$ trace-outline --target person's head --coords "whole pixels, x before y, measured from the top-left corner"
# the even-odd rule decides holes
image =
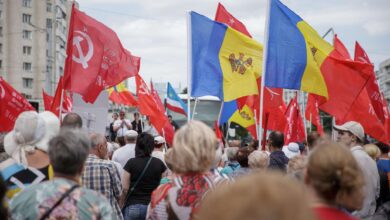
[[[237,153],[237,162],[239,163],[241,167],[249,167],[248,159],[250,152],[248,148],[240,148]]]
[[[67,114],[66,115],[63,119],[61,126],[61,128],[78,129],[82,128],[82,119],[79,114],[72,112],[71,112]]]
[[[295,156],[300,155],[300,148],[298,144],[294,142],[289,143],[286,147],[285,145],[282,149],[285,154],[289,159]]]
[[[389,149],[390,149],[389,146],[381,142],[377,142],[376,144],[380,150],[382,155],[383,156],[388,157]]]
[[[307,159],[305,156],[299,155],[293,156],[295,157],[290,158],[287,167],[287,174],[292,177],[298,180],[298,181],[303,182],[304,178],[304,172],[306,168],[307,164]]]
[[[271,152],[272,151],[277,150],[281,150],[284,144],[284,136],[282,132],[276,131],[272,131],[269,136],[268,139]]]
[[[118,119],[118,113],[114,112],[112,115],[112,117],[114,121]]]
[[[269,157],[267,153],[263,151],[255,150],[248,156],[248,163],[250,168],[255,169],[264,169],[268,167],[269,163]]]
[[[107,142],[103,135],[96,133],[91,133],[89,137],[90,137],[91,144],[91,148],[90,153],[95,155],[101,159],[105,159],[107,156],[108,155]]]
[[[349,121],[341,125],[334,125],[334,129],[336,130],[338,134],[337,137],[337,141],[344,144],[348,147],[352,147],[356,145],[360,145],[364,143],[364,130],[361,124],[357,122],[353,121]]]
[[[50,139],[59,133],[60,127],[60,121],[53,113],[46,111],[38,114],[36,111],[27,111],[21,113],[16,120],[14,126],[13,130],[6,135],[4,139],[4,148],[6,153],[12,157],[18,162],[27,165],[26,155],[21,152],[21,148],[22,149],[30,154],[34,153],[36,148],[44,152],[48,152],[48,143]]]
[[[364,182],[363,175],[356,160],[348,148],[343,145],[335,143],[317,147],[310,155],[308,159],[307,170],[304,178],[305,184],[312,188],[319,199],[326,204],[335,205],[340,205],[348,209],[361,209],[363,198],[362,186],[363,188]]]
[[[134,120],[137,121],[138,121],[140,116],[138,112],[136,112],[132,115],[134,116]]]
[[[135,156],[138,157],[147,157],[151,156],[152,153],[154,148],[154,137],[149,134],[145,132],[144,132],[140,134],[137,139],[135,149]]]
[[[119,112],[119,116],[120,120],[123,120],[125,117],[125,112],[126,111],[122,110]]]
[[[126,145],[127,144],[131,144],[136,143],[137,138],[138,136],[138,132],[137,132],[133,130],[127,130],[124,135]]]
[[[51,139],[49,143],[49,149],[48,151],[50,162],[53,168],[55,175],[67,176],[72,178],[73,177],[78,177],[82,173],[85,161],[89,153],[90,147],[90,141],[86,134],[82,132],[75,130],[66,129],[61,131],[58,135]]]
[[[314,146],[316,145],[318,141],[321,136],[320,135],[317,131],[311,131],[307,136],[307,145],[309,148],[309,150],[313,150]]]
[[[192,120],[179,129],[175,134],[173,142],[173,150],[170,156],[175,159],[171,159],[172,163],[173,170],[178,173],[184,174],[187,173],[201,173],[209,170],[210,169],[215,158],[216,150],[218,146],[218,142],[214,132],[213,132],[211,128],[204,124],[203,122]]]
[[[170,123],[171,123],[173,119],[172,120],[172,115],[168,115],[168,119]]]
[[[156,136],[155,138],[154,136],[154,143],[155,149],[162,149],[165,143],[165,141],[164,137],[160,136]]]
[[[259,141],[257,140],[253,140],[249,143],[248,148],[251,152],[258,150],[259,146]]]
[[[236,161],[237,159],[237,153],[239,149],[238,147],[229,147],[227,148],[226,149],[226,153],[228,161]]]
[[[217,188],[212,192],[207,194],[200,207],[199,212],[198,211],[194,219],[215,219],[234,220],[238,219],[277,220],[288,220],[292,219],[303,220],[311,220],[315,219],[309,204],[309,202],[303,188],[299,184],[280,174],[276,173],[269,173],[264,171],[239,178],[232,184],[224,184]]]
[[[367,144],[363,146],[365,152],[375,161],[380,157],[381,153],[380,149],[374,144]]]

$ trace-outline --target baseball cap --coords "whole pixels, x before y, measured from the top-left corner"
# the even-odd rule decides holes
[[[364,141],[364,130],[361,124],[355,121],[349,121],[341,125],[333,125],[334,129],[342,131],[348,131],[350,132],[362,141]]]
[[[165,139],[161,136],[156,136],[154,139],[155,144],[161,144],[165,143]]]
[[[283,147],[282,150],[289,159],[293,158],[295,156],[300,155],[299,145],[297,143],[293,142],[290,143],[286,146]]]

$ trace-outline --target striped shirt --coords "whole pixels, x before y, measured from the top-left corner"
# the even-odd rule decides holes
[[[115,165],[111,161],[99,159],[96,155],[89,154],[85,163],[84,171],[82,175],[82,182],[85,187],[99,192],[105,196],[109,200],[118,220],[123,218],[119,204],[120,195],[122,191],[122,187],[120,179],[119,173]]]

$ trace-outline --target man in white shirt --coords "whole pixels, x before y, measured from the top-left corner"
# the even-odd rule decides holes
[[[360,123],[354,121],[350,121],[340,125],[335,125],[334,128],[338,131],[337,141],[346,145],[351,151],[363,173],[365,181],[364,189],[365,197],[363,203],[363,208],[353,213],[354,216],[360,219],[364,219],[374,214],[376,207],[376,200],[379,196],[379,192],[380,188],[379,183],[379,176],[377,167],[375,161],[366,153],[361,145],[364,143],[364,130]]]
[[[165,140],[162,136],[156,136],[154,139],[154,147],[155,145],[153,152],[152,151],[152,156],[159,159],[165,164],[164,155],[166,154],[162,151],[164,150]]]
[[[125,133],[125,137],[124,135],[126,145],[118,149],[113,153],[112,160],[119,163],[123,167],[124,167],[128,160],[132,158],[135,158],[135,146],[138,134],[136,131],[132,130],[127,130]]]
[[[113,126],[113,131],[116,132],[117,136],[117,139],[120,145],[122,146],[125,144],[124,139],[124,135],[127,130],[131,130],[132,128],[132,126],[130,120],[126,119],[125,118],[125,113],[122,109],[119,114],[119,119],[115,120]]]

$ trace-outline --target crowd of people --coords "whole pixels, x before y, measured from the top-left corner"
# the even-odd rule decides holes
[[[1,136],[0,172],[0,196],[2,203],[0,210],[0,219],[157,219],[230,219],[319,220],[390,219],[390,199],[389,195],[390,173],[389,146],[384,143],[366,143],[364,131],[359,123],[351,121],[334,127],[338,139],[334,141],[315,132],[308,133],[307,144],[284,143],[284,133],[271,131],[267,139],[265,148],[260,147],[256,140],[247,145],[238,140],[222,141],[217,139],[214,131],[202,122],[193,120],[180,127],[175,124],[175,134],[172,146],[168,146],[164,138],[151,126],[140,120],[139,112],[133,114],[134,121],[127,119],[125,111],[114,113],[109,135],[83,131],[81,117],[75,113],[68,113],[61,122],[52,112],[27,111],[19,115],[11,132]]]

